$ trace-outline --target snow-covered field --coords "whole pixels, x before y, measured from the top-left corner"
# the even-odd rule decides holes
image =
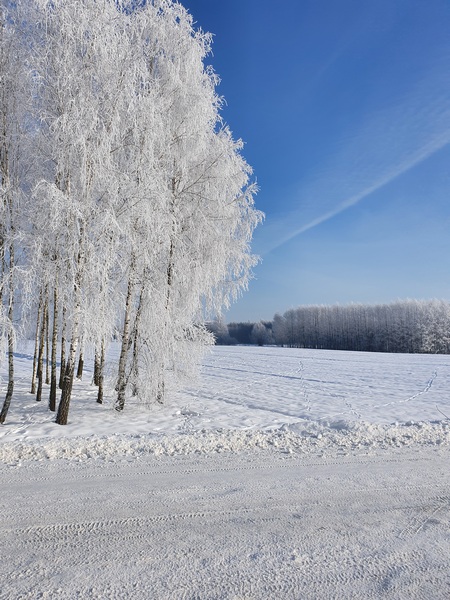
[[[271,348],[216,347],[206,359],[198,385],[176,395],[164,406],[144,409],[130,403],[123,414],[116,414],[110,402],[97,406],[89,369],[75,385],[68,427],[57,426],[52,415],[28,393],[31,356],[25,350],[17,359],[18,383],[6,425],[0,427],[0,510],[0,552],[4,558],[0,567],[0,598],[199,598],[204,599],[319,598],[401,598],[446,599],[450,597],[450,356],[392,355]]]

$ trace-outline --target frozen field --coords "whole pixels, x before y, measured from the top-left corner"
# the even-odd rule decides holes
[[[92,378],[91,361],[87,360],[83,381],[75,381],[68,426],[62,429],[54,423],[54,415],[47,410],[46,400],[39,405],[29,393],[31,365],[31,356],[25,351],[16,358],[17,380],[15,394],[6,425],[0,429],[0,441],[58,437],[122,434],[185,434],[191,432],[226,430],[248,431],[286,428],[330,431],[368,428],[368,435],[379,428],[373,426],[399,424],[401,432],[405,423],[424,423],[450,420],[450,356],[365,353],[257,347],[215,347],[205,359],[201,378],[196,385],[169,399],[165,406],[155,406],[144,409],[129,402],[123,415],[112,410],[111,397],[101,406],[95,403],[96,389],[90,385]]]
[[[124,414],[117,415],[108,404],[97,406],[89,370],[75,387],[68,427],[54,425],[52,415],[28,394],[30,359],[25,350],[17,360],[18,384],[7,424],[0,428],[0,512],[0,552],[6,559],[0,566],[0,598],[123,598],[194,599],[351,598],[446,599],[450,597],[450,357],[442,356],[369,354],[272,348],[218,347],[206,358],[200,382],[171,399],[166,406],[143,410],[130,404]]]

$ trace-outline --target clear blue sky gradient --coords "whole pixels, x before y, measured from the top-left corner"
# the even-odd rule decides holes
[[[271,319],[275,313],[304,304],[384,303],[401,298],[450,298],[450,1],[444,0],[286,0],[277,4],[270,0],[181,0],[201,28],[214,34],[213,55],[208,59],[222,80],[218,90],[227,102],[222,114],[235,136],[245,140],[244,156],[252,167],[260,188],[255,204],[266,213],[265,223],[255,232],[253,250],[263,258],[247,291],[225,316],[227,321]]]

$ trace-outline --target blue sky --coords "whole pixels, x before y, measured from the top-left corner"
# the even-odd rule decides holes
[[[275,313],[304,304],[382,303],[402,298],[450,298],[450,2],[443,0],[287,0],[276,4],[268,0],[183,0],[199,27],[214,34],[213,55],[208,59],[222,80],[218,90],[227,103],[222,115],[235,135],[245,141],[244,155],[252,167],[260,188],[255,204],[266,213],[265,223],[255,232],[253,248],[263,259],[248,290],[225,316],[227,321],[271,319]]]

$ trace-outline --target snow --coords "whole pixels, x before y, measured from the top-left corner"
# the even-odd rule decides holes
[[[0,566],[0,598],[259,598],[448,598],[450,594],[450,400],[449,395],[450,357],[437,355],[399,355],[245,347],[216,347],[204,360],[202,375],[197,384],[173,396],[165,406],[142,407],[129,402],[121,415],[112,410],[112,397],[98,406],[88,360],[82,381],[76,381],[68,426],[57,426],[44,401],[38,404],[28,392],[31,358],[26,347],[16,359],[17,384],[7,423],[0,428],[0,508],[4,517],[0,525],[0,553],[10,558]]]

